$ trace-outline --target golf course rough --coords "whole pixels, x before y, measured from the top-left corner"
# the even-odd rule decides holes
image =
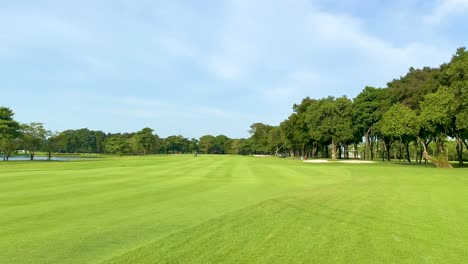
[[[0,162],[0,263],[466,263],[468,259],[468,169],[441,169],[380,163],[373,164],[305,163],[296,160],[234,156],[207,156],[176,155],[170,156],[129,157],[63,162]]]

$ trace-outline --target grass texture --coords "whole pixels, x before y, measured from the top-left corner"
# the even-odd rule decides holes
[[[165,156],[109,158],[66,162],[0,162],[0,263],[306,263],[462,263],[468,261],[468,169],[441,169],[380,163],[374,164],[308,164],[288,159],[243,157],[239,156],[200,156],[175,155]]]

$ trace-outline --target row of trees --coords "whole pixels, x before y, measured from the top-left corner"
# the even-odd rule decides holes
[[[302,102],[293,106],[293,113],[277,127],[261,123],[252,124],[249,131],[252,137],[245,139],[231,139],[223,135],[216,136],[206,135],[198,139],[189,139],[179,135],[161,138],[149,127],[135,133],[113,134],[85,129],[71,130],[55,133],[46,130],[41,123],[20,124],[14,120],[12,109],[0,107],[0,151],[7,160],[16,150],[26,150],[33,160],[36,151],[52,152],[67,153],[105,153],[142,155],[164,153],[191,153],[196,152],[214,154],[285,154],[318,158],[354,158],[391,160],[396,159],[415,160],[420,162],[430,159],[435,162],[448,164],[446,144],[448,140],[455,143],[456,158],[461,166],[464,158],[463,150],[468,147],[468,51],[464,48],[460,48],[449,62],[436,68],[410,69],[406,75],[392,81],[384,88],[367,87],[352,100],[345,97],[328,97],[320,99],[304,98]]]
[[[11,109],[4,107],[0,107],[0,151],[3,155],[3,160],[8,160],[13,154],[19,150],[26,151],[33,161],[36,151],[46,152],[50,160],[52,153],[69,153],[73,154],[82,153],[109,153],[121,155],[175,154],[194,153],[217,154],[250,154],[252,151],[250,146],[251,140],[241,139],[232,139],[224,135],[215,136],[209,135],[202,136],[200,139],[189,139],[179,135],[170,136],[166,138],[160,138],[151,128],[146,128],[134,133],[120,133],[114,134],[86,129],[68,130],[58,133],[54,133],[45,129],[43,123],[20,124],[13,119],[14,114]]]
[[[253,151],[272,154],[284,150],[292,155],[316,157],[347,158],[351,155],[356,158],[389,160],[393,158],[405,158],[409,163],[413,159],[419,161],[431,159],[441,164],[447,159],[446,142],[450,140],[456,141],[456,152],[459,164],[463,165],[463,149],[468,147],[468,53],[465,48],[459,48],[449,63],[436,68],[410,69],[406,75],[392,81],[384,88],[367,87],[352,100],[346,97],[314,99],[306,98],[299,104],[293,105],[293,113],[278,126],[271,126],[260,123],[253,124],[250,131],[254,142]],[[436,154],[432,158],[429,153]]]
[[[27,150],[31,160],[34,159],[35,153],[40,150],[48,151],[50,147],[51,141],[47,140],[53,135],[50,131],[45,130],[42,124],[40,123],[20,124],[13,119],[14,114],[11,109],[4,107],[0,107],[0,152],[3,153],[3,160],[7,160],[20,148]]]

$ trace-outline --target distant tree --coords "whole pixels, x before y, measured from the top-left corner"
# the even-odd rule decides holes
[[[156,133],[154,136],[155,143],[154,150],[155,155],[157,153],[159,153],[163,152],[164,148],[164,144],[163,139],[161,139]]]
[[[317,108],[313,107],[313,108],[310,107],[307,113],[307,122],[310,128],[315,130],[317,134],[330,136],[331,141],[332,159],[337,159],[337,149],[340,144],[344,145],[353,138],[352,119],[352,101],[345,97],[336,98],[328,97],[329,98],[324,98]]]
[[[440,85],[440,81],[442,76],[441,69],[437,68],[424,67],[423,69],[415,69],[411,67],[405,76],[394,80],[388,83],[390,93],[389,95],[394,103],[400,103],[419,113],[420,105],[425,95],[436,91]]]
[[[230,138],[224,135],[219,135],[214,138],[214,146],[213,151],[212,149],[213,154],[225,154],[230,147],[230,142],[231,144]]]
[[[283,141],[285,148],[291,152],[291,155],[304,155],[304,151],[305,147],[311,136],[305,133],[309,132],[308,128],[306,128],[307,124],[304,119],[297,114],[298,113],[293,113],[284,121],[280,125],[281,137]]]
[[[443,144],[448,135],[453,136],[453,131],[456,112],[456,100],[454,95],[446,88],[441,87],[437,92],[426,95],[421,103],[421,113],[420,115],[421,127],[427,131],[432,137],[436,139],[440,154],[445,152]]]
[[[10,157],[14,154],[17,149],[19,145],[19,141],[18,139],[10,138],[4,138],[0,139],[0,149],[3,154],[3,159],[4,161],[8,161]]]
[[[129,153],[130,151],[130,146],[128,141],[125,137],[117,135],[115,135],[107,138],[105,148],[106,151],[120,156],[124,154],[125,153]]]
[[[13,119],[14,114],[12,110],[6,107],[0,107],[0,150],[3,154],[3,159],[8,160],[11,155],[16,149],[18,143],[16,139],[20,136],[20,124]]]
[[[229,154],[235,155],[240,154],[240,152],[242,145],[242,139],[232,139],[231,142],[229,150],[226,152]]]
[[[215,141],[215,137],[211,135],[203,135],[199,140],[198,147],[199,145],[199,150],[203,153],[208,154],[212,153],[213,149],[214,148],[216,143]]]
[[[42,123],[33,122],[31,123],[22,125],[22,143],[25,148],[29,153],[30,160],[34,159],[36,151],[40,150],[46,140],[47,132],[44,128]]]
[[[271,129],[268,134],[268,146],[267,146],[269,150],[274,152],[276,156],[280,154],[278,153],[284,148],[285,144],[282,133],[281,132],[281,127],[277,126]]]
[[[146,155],[153,152],[156,146],[156,140],[153,134],[153,130],[149,128],[145,128],[136,133],[131,140],[131,145],[134,152],[138,154],[145,155]]]
[[[240,148],[238,154],[243,155],[248,155],[254,153],[254,143],[252,139],[250,138],[248,139],[240,139]]]
[[[52,152],[54,152],[58,150],[60,140],[59,142],[59,140],[58,133],[54,133],[50,131],[46,131],[46,138],[43,145],[42,150],[48,154],[46,158],[50,161],[52,157]]]
[[[400,140],[404,144],[406,152],[406,157],[408,162],[411,162],[411,157],[409,151],[409,145],[411,141],[415,140],[418,134],[419,128],[419,124],[417,116],[415,112],[408,107],[401,104],[395,104],[384,114],[381,128],[383,135],[396,140]]]
[[[268,139],[269,131],[273,128],[272,126],[261,123],[255,123],[250,126],[249,134],[250,133],[251,134],[251,138],[253,143],[253,151],[257,153],[266,154],[270,152],[268,148]]]
[[[183,137],[184,136],[178,135],[177,136],[173,135],[175,136],[170,136],[168,137],[164,140],[167,153],[187,153],[188,151],[189,146],[190,142],[188,139]]]
[[[361,92],[357,96],[353,102],[352,110],[353,112],[353,125],[357,132],[356,138],[360,138],[364,137],[365,149],[363,159],[374,159],[373,146],[374,141],[377,137],[378,133],[376,130],[377,123],[381,120],[384,113],[389,108],[391,103],[387,95],[387,89],[380,89],[368,86]]]

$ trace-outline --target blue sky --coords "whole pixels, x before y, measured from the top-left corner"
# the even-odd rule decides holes
[[[156,1],[145,0],[13,1],[0,0],[0,104],[13,108],[19,122],[42,121],[48,129],[58,131],[85,127],[110,132],[132,132],[150,126],[161,136],[181,134],[187,137],[199,137],[205,134],[223,134],[233,137],[247,137],[250,124],[260,122],[276,125],[291,113],[293,104],[305,97],[319,98],[330,95],[354,97],[367,85],[384,87],[387,82],[404,74],[409,67],[436,66],[448,61],[457,48],[466,45],[468,38],[464,29],[468,28],[468,0],[403,1],[307,0]]]

